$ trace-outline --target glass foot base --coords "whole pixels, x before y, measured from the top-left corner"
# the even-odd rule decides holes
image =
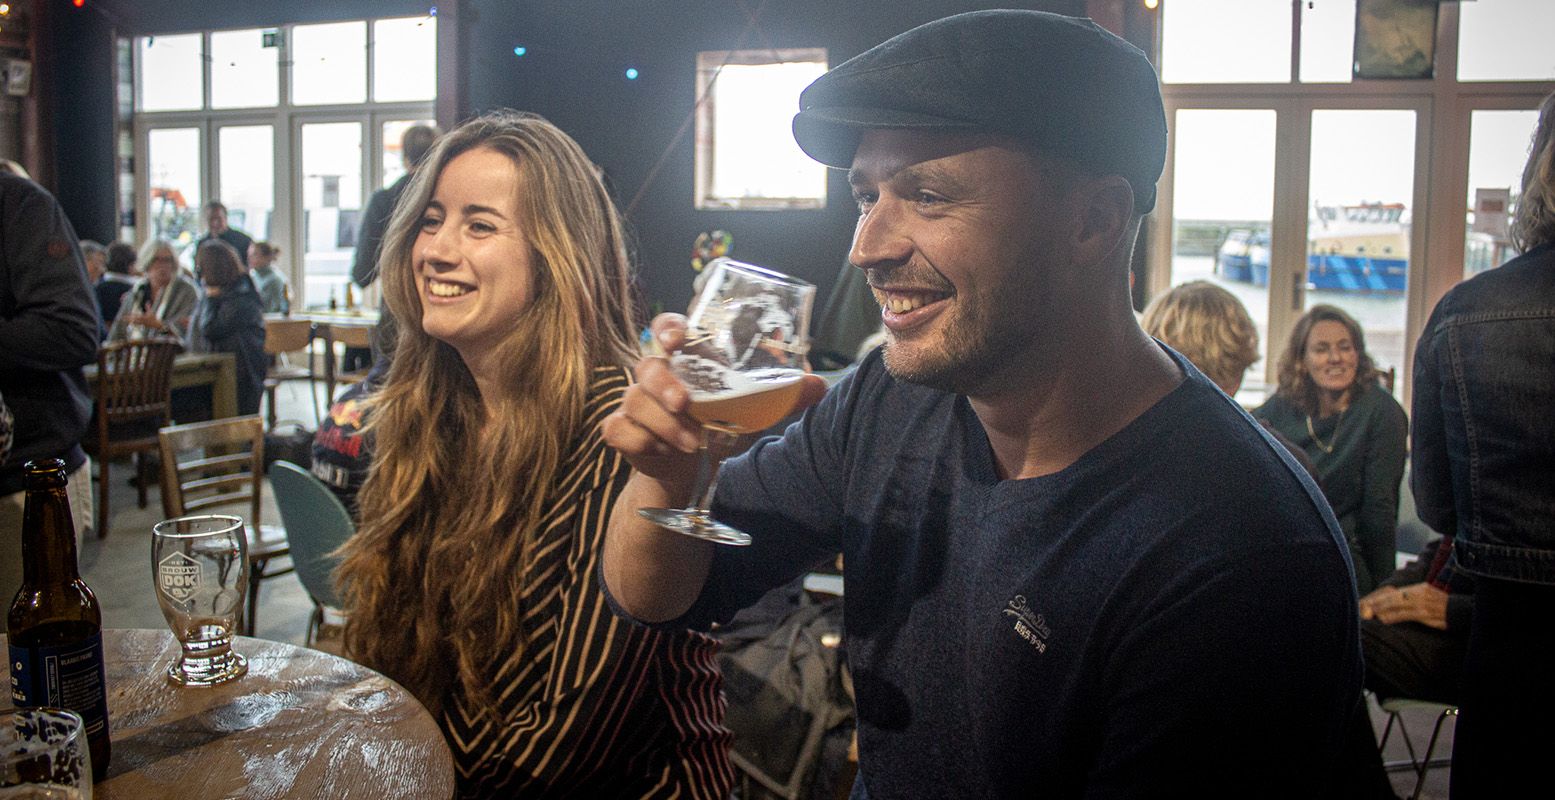
[[[167,671],[167,679],[172,685],[199,687],[215,686],[239,678],[248,671],[248,661],[240,654],[230,651],[225,655],[210,659],[184,658],[170,666]]]
[[[736,546],[748,546],[752,540],[748,534],[713,520],[704,513],[696,509],[679,509],[645,508],[637,510],[639,515],[669,530],[685,535],[721,544]]]

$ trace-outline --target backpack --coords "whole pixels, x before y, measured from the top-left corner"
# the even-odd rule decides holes
[[[841,645],[843,598],[811,601],[797,583],[776,591],[713,633],[724,645],[719,657],[728,704],[725,723],[735,734],[730,760],[744,774],[742,799],[832,797],[840,781],[851,781],[853,767],[848,757],[855,727],[852,685]]]

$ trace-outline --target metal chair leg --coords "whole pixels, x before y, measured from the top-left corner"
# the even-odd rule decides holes
[[[1378,750],[1385,750],[1388,741],[1395,722],[1398,718],[1398,713],[1389,713],[1387,722],[1385,726],[1383,734],[1379,742]]]
[[[1425,775],[1432,766],[1431,759],[1439,737],[1440,731],[1447,717],[1451,716],[1456,717],[1458,713],[1457,707],[1450,707],[1445,709],[1439,714],[1423,758],[1418,767],[1417,774],[1417,782],[1410,800],[1419,800],[1423,787]]]
[[[250,564],[249,589],[247,603],[247,611],[244,622],[244,635],[251,636],[255,635],[261,580],[265,577],[264,571],[268,561],[263,561]]]

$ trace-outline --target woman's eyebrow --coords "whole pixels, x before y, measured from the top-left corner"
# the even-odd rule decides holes
[[[461,209],[465,215],[480,213],[490,214],[505,220],[507,219],[506,215],[496,208],[477,204],[467,204]]]

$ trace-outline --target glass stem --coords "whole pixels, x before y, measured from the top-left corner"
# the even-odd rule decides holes
[[[703,426],[701,433],[702,437],[696,487],[692,496],[694,503],[693,510],[697,515],[705,518],[710,516],[710,506],[716,488],[718,472],[722,459],[715,458],[711,451],[713,437],[718,434],[711,428]]]

